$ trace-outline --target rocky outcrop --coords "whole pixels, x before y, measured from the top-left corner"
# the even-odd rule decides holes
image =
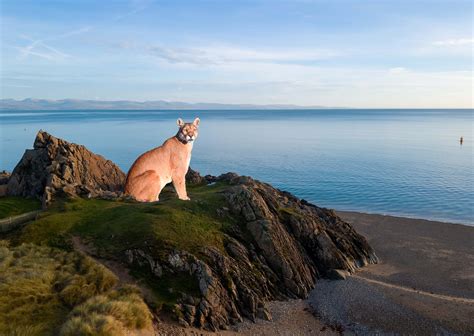
[[[74,144],[55,137],[43,131],[39,131],[34,142],[33,149],[26,150],[22,158],[13,171],[9,179],[7,189],[7,195],[39,198],[43,200],[43,205],[47,206],[57,194],[65,194],[71,196],[83,195],[92,196],[101,195],[113,197],[120,191],[125,179],[125,174],[113,162],[93,153],[83,146]]]
[[[253,320],[257,318],[272,319],[266,307],[266,301],[293,298],[306,298],[319,278],[342,279],[357,268],[377,261],[375,254],[365,239],[331,210],[321,208],[252,178],[229,173],[217,177],[203,176],[191,169],[187,175],[187,182],[202,188],[209,183],[219,183],[219,205],[205,211],[215,211],[215,217],[226,223],[221,231],[223,246],[215,247],[202,247],[200,251],[172,250],[157,244],[146,244],[154,237],[145,237],[131,246],[121,246],[114,255],[131,266],[145,268],[150,276],[158,281],[184,275],[189,281],[197,284],[197,292],[182,292],[174,310],[183,326],[191,325],[211,330],[223,329],[245,318]],[[106,193],[114,194],[121,188],[125,175],[116,165],[100,156],[92,153],[83,146],[72,144],[39,131],[33,150],[27,150],[9,179],[8,190],[11,195],[42,197],[46,205],[56,195],[100,195]]]
[[[270,300],[282,300],[290,298],[306,298],[319,278],[341,279],[359,267],[378,261],[364,237],[360,235],[347,223],[341,220],[333,211],[315,206],[288,193],[276,189],[269,185],[250,178],[228,173],[216,178],[201,178],[200,183],[211,180],[227,186],[223,194],[226,202],[225,206],[215,210],[218,215],[232,217],[237,223],[224,232],[225,252],[212,248],[204,248],[197,254],[192,254],[187,251],[174,251],[166,257],[157,258],[155,250],[126,250],[127,259],[130,264],[144,265],[158,278],[165,274],[187,273],[199,284],[200,295],[192,298],[184,292],[176,307],[182,326],[190,325],[213,330],[222,329],[245,318],[253,320],[258,318],[272,319],[265,303]]]

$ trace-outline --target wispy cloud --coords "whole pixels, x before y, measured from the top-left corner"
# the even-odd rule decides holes
[[[433,45],[440,46],[457,46],[470,45],[474,44],[474,39],[470,38],[459,38],[457,39],[452,39],[435,41],[434,40]]]
[[[53,61],[61,61],[72,56],[68,54],[51,45],[51,42],[56,41],[80,34],[85,33],[91,30],[93,28],[90,26],[86,26],[80,28],[44,38],[38,39],[34,39],[26,35],[20,35],[20,39],[21,38],[31,43],[23,47],[16,47],[20,52],[20,59],[25,59],[30,56],[34,56]]]
[[[119,21],[130,16],[131,16],[144,10],[148,7],[153,3],[153,0],[132,0],[131,2],[132,10],[123,14],[117,15],[114,19],[114,21]]]
[[[60,61],[71,56],[44,42],[46,40],[38,39],[35,40],[27,36],[23,35],[21,37],[26,40],[27,40],[31,43],[24,47],[16,47],[20,52],[20,59],[25,59],[30,56],[34,56],[53,61]]]
[[[273,50],[260,50],[236,47],[222,46],[214,46],[198,48],[183,48],[155,46],[145,48],[148,54],[170,63],[178,63],[200,65],[222,65],[234,63],[302,63],[315,61],[329,58],[337,56],[336,52],[329,50],[295,50],[291,51]]]
[[[89,32],[95,28],[93,25],[89,25],[44,38],[36,39],[31,38],[25,35],[21,35],[21,38],[30,42],[31,43],[23,47],[14,47],[20,51],[20,59],[25,59],[30,56],[34,56],[51,61],[60,61],[72,56],[51,45],[51,42],[56,41]],[[132,10],[123,14],[119,15],[112,19],[112,21],[119,21],[125,18],[133,15],[147,8],[154,0],[132,0],[131,2]]]
[[[14,84],[3,84],[1,85],[5,87],[20,88],[31,88],[34,87],[30,85]]]

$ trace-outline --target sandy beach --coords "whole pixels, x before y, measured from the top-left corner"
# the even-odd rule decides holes
[[[355,226],[358,231],[366,236],[378,255],[380,264],[367,266],[345,281],[320,281],[309,298],[309,302],[323,320],[342,325],[345,329],[361,334],[413,334],[422,335],[445,334],[456,334],[469,335],[474,333],[472,318],[474,314],[474,252],[473,248],[474,234],[474,227],[416,219],[348,212],[337,212],[341,217]]]
[[[320,280],[307,301],[297,300],[285,302],[271,302],[269,307],[273,317],[273,322],[259,320],[255,323],[246,321],[227,331],[220,331],[219,335],[327,335],[335,334],[386,335],[435,335],[472,335],[474,331],[472,320],[474,313],[474,227],[416,219],[349,212],[337,212],[343,219],[354,225],[357,230],[366,236],[378,255],[380,263],[362,269],[344,281],[332,281]],[[192,329],[173,328],[169,325],[164,328],[173,335],[212,335],[209,333]]]

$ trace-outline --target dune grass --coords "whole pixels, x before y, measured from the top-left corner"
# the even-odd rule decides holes
[[[18,215],[28,212],[41,209],[41,202],[36,199],[29,199],[18,197],[0,197],[0,219]]]
[[[132,287],[128,286],[117,290],[111,291],[105,295],[95,296],[74,308],[61,328],[60,335],[65,336],[88,335],[118,336],[127,335],[127,330],[150,328],[152,317],[150,312],[142,299],[138,290]]]
[[[101,311],[102,317],[120,322],[124,327],[141,328],[151,322],[148,314],[142,314],[146,306],[138,294],[129,290],[117,291],[112,289],[117,283],[117,277],[107,269],[89,258],[74,252],[66,252],[58,249],[26,243],[16,247],[9,247],[7,242],[0,240],[0,335],[57,335],[60,329],[72,330],[61,326],[64,322],[69,323],[68,313],[77,309],[91,300],[100,300],[101,304],[113,306],[116,301],[125,302],[126,311],[120,315],[112,309]],[[100,332],[99,324],[94,324],[89,328],[90,332],[77,332],[73,335],[107,335]],[[97,312],[90,309],[80,314],[82,320],[93,319]],[[140,316],[133,317],[129,311],[140,312]]]

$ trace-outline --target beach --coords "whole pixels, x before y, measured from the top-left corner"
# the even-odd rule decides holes
[[[371,334],[385,335],[402,334],[431,335],[435,334],[454,335],[470,335],[474,333],[472,318],[474,314],[474,253],[472,243],[474,239],[474,227],[418,219],[338,211],[338,215],[351,224],[366,237],[374,248],[380,261],[378,265],[370,265],[359,270],[345,280],[335,281],[319,280],[308,300],[295,300],[284,302],[270,302],[269,307],[273,317],[273,322],[258,320],[255,324],[247,320],[227,331],[220,331],[219,335],[273,335],[302,335]],[[167,324],[162,331],[175,335],[213,335],[196,329],[185,329]]]
[[[367,266],[345,281],[319,282],[309,299],[313,308],[327,319],[332,319],[345,326],[361,333],[387,333],[427,335],[440,334],[474,334],[474,327],[471,320],[474,315],[474,227],[417,219],[349,212],[337,212],[342,218],[353,225],[357,231],[367,237],[380,260],[379,264]]]

